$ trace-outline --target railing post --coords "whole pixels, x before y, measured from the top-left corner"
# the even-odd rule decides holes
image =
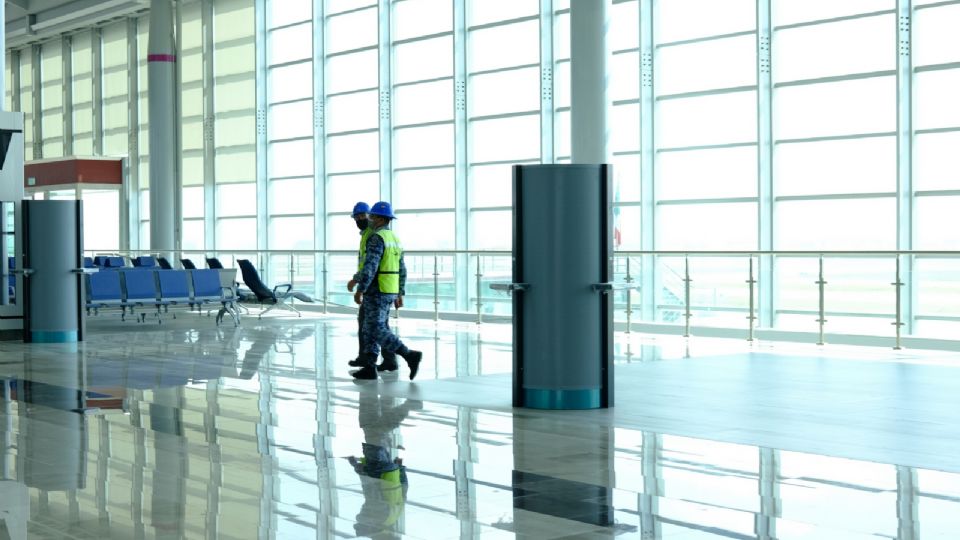
[[[685,324],[684,337],[690,337],[690,321],[691,317],[690,298],[691,281],[689,267],[689,260],[687,256],[685,256],[684,292],[685,315]]]
[[[631,332],[632,318],[632,289],[628,288],[626,291],[627,306],[626,304],[626,332],[629,336]],[[625,283],[630,284],[634,281],[631,274],[631,261],[629,255],[626,259],[626,274]]]
[[[755,322],[757,318],[755,315],[755,286],[757,282],[754,276],[753,258],[751,254],[749,258],[749,277],[747,281],[749,288],[749,313],[747,318],[749,323],[748,340],[750,342],[754,341]]]
[[[481,257],[478,253],[477,257],[476,278],[477,310],[477,324],[482,324],[482,307],[481,292],[482,294],[481,279],[482,275],[481,268]]]
[[[295,259],[295,254],[291,252],[289,259],[289,282],[292,286],[294,285],[295,275],[294,267]]]
[[[819,317],[817,321],[819,324],[819,337],[817,345],[824,345],[824,325],[826,321],[825,316],[825,285],[828,283],[824,280],[823,263],[823,257],[822,254],[819,258],[819,278],[816,283],[819,289],[819,305],[818,309]]]
[[[896,299],[895,306],[895,322],[891,323],[895,326],[896,332],[894,350],[901,350],[901,335],[903,323],[902,318],[901,289],[904,285],[901,279],[901,273],[900,256],[896,255],[896,277],[895,282],[891,284],[895,287],[895,295]]]
[[[323,310],[324,314],[328,313],[328,280],[327,257],[327,253],[321,253],[322,261],[322,286],[323,306]]]
[[[435,322],[439,322],[439,295],[438,288],[439,284],[438,255],[434,254],[433,288],[434,298],[434,318]]]

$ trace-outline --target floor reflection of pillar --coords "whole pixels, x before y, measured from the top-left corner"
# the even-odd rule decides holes
[[[643,432],[642,437],[643,442],[642,457],[643,492],[639,496],[638,507],[640,515],[640,537],[644,540],[658,540],[662,537],[660,525],[658,520],[659,500],[663,493],[662,467],[660,463],[662,444],[660,435],[652,432]]]
[[[475,530],[475,525],[477,509],[476,486],[471,482],[476,450],[473,440],[473,436],[476,426],[476,413],[473,409],[466,407],[458,407],[457,416],[457,428],[456,437],[458,452],[458,458],[454,465],[454,477],[456,493],[456,512],[460,525],[460,538],[474,538],[480,533]]]
[[[918,493],[919,489],[916,470],[910,467],[897,466],[897,504],[898,526],[898,540],[915,540],[920,538],[918,510]]]
[[[102,528],[109,528],[110,522],[109,503],[110,475],[110,462],[112,455],[112,448],[110,434],[110,424],[105,416],[98,416],[96,420],[98,431],[98,447],[96,477],[96,502],[100,524]]]
[[[767,448],[759,448],[759,455],[760,464],[759,475],[760,512],[755,515],[755,532],[758,540],[773,540],[777,539],[776,523],[782,512],[780,496],[780,454],[779,450]]]
[[[219,404],[219,396],[222,384],[220,379],[208,381],[206,387],[206,411],[204,417],[204,424],[208,448],[209,472],[209,479],[207,487],[207,492],[205,524],[207,538],[214,539],[219,538],[220,503],[223,478],[222,449],[219,441],[218,428]]]

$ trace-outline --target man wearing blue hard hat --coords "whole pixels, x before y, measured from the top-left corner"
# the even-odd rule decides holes
[[[360,306],[362,325],[361,338],[361,369],[351,374],[358,379],[377,379],[376,359],[381,349],[388,352],[397,354],[404,358],[410,370],[410,380],[415,379],[422,356],[422,352],[408,349],[399,338],[391,332],[387,324],[391,305],[401,309],[405,292],[406,272],[400,240],[388,226],[395,217],[389,202],[376,202],[368,212],[370,233],[361,248],[363,261],[361,267],[348,284],[348,289],[352,292],[356,289],[354,300]],[[397,366],[394,358],[394,364],[381,370],[396,370]]]
[[[367,241],[372,232],[369,226],[369,218],[370,206],[364,202],[357,202],[353,208],[351,216],[354,220],[360,232],[361,237],[358,254],[358,273],[363,269]],[[363,320],[364,313],[362,309],[358,311],[358,338],[359,344],[357,357],[348,363],[353,367],[362,367],[366,364],[363,359],[364,327]],[[393,371],[397,369],[396,354],[382,349],[383,362],[377,367],[378,371]]]

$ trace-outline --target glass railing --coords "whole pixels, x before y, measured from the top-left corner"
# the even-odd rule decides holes
[[[697,333],[752,339],[787,332],[821,344],[836,335],[887,338],[898,348],[905,337],[955,339],[960,329],[960,251],[623,251],[615,253],[613,264],[614,282],[631,285],[614,290],[615,321],[619,330],[689,335]],[[465,315],[478,322],[511,317],[512,297],[490,288],[490,284],[512,281],[512,252],[503,251],[409,251],[404,254],[408,271],[406,308],[439,319],[455,314],[461,321]],[[329,306],[353,307],[352,294],[345,289],[358,264],[356,251],[226,251],[182,251],[177,258],[190,258],[199,267],[205,266],[205,257],[217,257],[227,267],[236,267],[236,259],[249,258],[260,271],[262,280],[270,286],[286,282],[314,297],[325,312]],[[86,254],[146,255],[153,251],[106,252],[90,250]]]

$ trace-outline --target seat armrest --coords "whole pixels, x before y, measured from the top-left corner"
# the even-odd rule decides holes
[[[277,284],[273,289],[274,294],[277,294],[279,289],[284,288],[286,289],[283,292],[284,294],[289,293],[292,289],[292,284]]]

